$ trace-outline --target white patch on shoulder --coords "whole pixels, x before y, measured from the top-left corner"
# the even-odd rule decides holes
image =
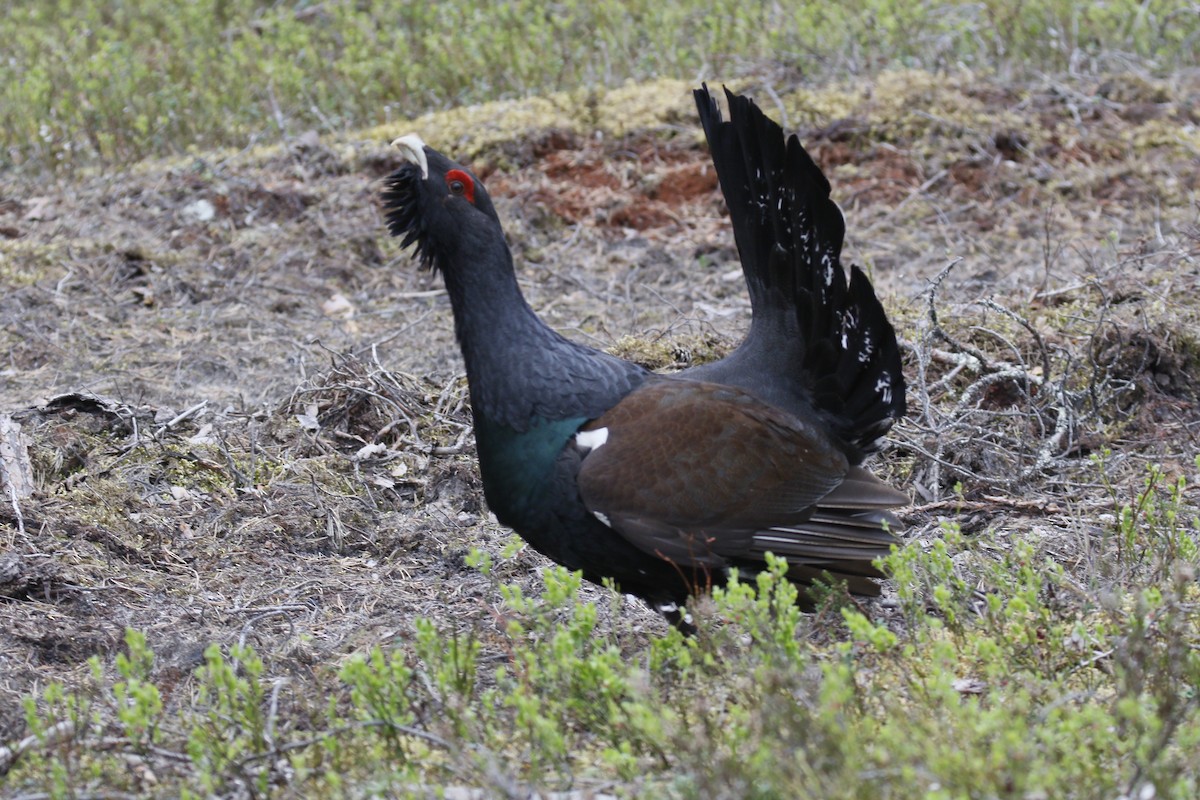
[[[588,431],[580,431],[575,434],[576,445],[587,453],[598,448],[606,443],[608,438],[608,428],[606,427]]]
[[[593,515],[606,526],[611,528],[612,526],[610,521],[608,517],[604,513],[597,511],[592,511]]]

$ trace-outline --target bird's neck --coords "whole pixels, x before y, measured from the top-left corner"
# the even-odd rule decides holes
[[[454,315],[456,335],[465,359],[469,379],[484,378],[491,369],[504,368],[506,362],[540,345],[555,335],[536,315],[525,300],[517,284],[511,257],[504,248],[494,253],[488,253],[466,265],[458,265],[445,271],[445,279]]]
[[[477,415],[483,414],[495,422],[511,424],[520,429],[535,413],[533,409],[542,398],[538,395],[551,388],[555,355],[575,348],[538,318],[523,296],[518,286],[511,256],[506,247],[487,248],[469,262],[450,265],[444,272],[455,321],[455,331],[465,363],[473,407]]]
[[[476,248],[473,257],[445,264],[443,270],[455,320],[456,334],[465,360],[474,417],[521,432],[541,425],[597,417],[644,379],[644,369],[565,339],[538,318],[519,290],[510,253],[501,238],[489,247]]]

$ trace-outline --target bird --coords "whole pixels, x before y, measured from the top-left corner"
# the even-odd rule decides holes
[[[382,203],[388,229],[421,265],[443,275],[466,372],[481,481],[488,508],[536,550],[595,584],[610,581],[622,592],[640,597],[686,635],[697,632],[686,603],[739,575],[765,570],[768,552],[787,559],[787,578],[803,588],[823,579],[857,595],[879,595],[882,573],[873,563],[898,543],[896,510],[911,499],[862,466],[905,412],[905,384],[895,332],[867,276],[855,265],[848,276],[840,260],[846,224],[826,178],[794,134],[789,136],[748,97],[725,90],[728,120],[705,83],[693,93],[731,223],[751,303],[749,330],[740,345],[723,359],[664,375],[564,337],[538,318],[518,287],[512,254],[491,197],[476,173],[409,134],[394,140],[404,164],[384,180]]]

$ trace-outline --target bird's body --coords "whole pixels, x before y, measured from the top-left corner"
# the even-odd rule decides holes
[[[624,591],[641,596],[682,625],[676,609],[688,596],[724,582],[728,568],[761,569],[766,551],[789,558],[789,577],[807,583],[825,571],[858,593],[878,593],[872,561],[890,550],[889,509],[908,500],[859,466],[904,409],[904,385],[894,333],[865,276],[855,269],[848,284],[838,258],[845,227],[822,174],[801,147],[746,99],[729,95],[731,121],[724,122],[706,87],[695,95],[731,216],[752,302],[752,328],[741,346],[726,359],[666,377],[568,340],[545,325],[522,298],[498,217],[482,184],[470,172],[411,136],[396,141],[411,162],[391,176],[384,199],[391,231],[417,247],[418,258],[444,274],[467,372],[482,480],[489,508],[540,552],[595,582],[610,578]]]

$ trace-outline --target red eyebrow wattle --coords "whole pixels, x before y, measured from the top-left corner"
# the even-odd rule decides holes
[[[475,199],[475,185],[473,180],[468,174],[461,170],[455,169],[446,172],[446,182],[448,187],[452,181],[458,180],[464,185],[464,191],[463,196],[474,205]]]

